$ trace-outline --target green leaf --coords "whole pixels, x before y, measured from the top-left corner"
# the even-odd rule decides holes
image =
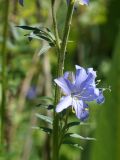
[[[79,139],[84,140],[97,140],[95,138],[85,137],[82,136],[78,134],[72,133],[68,133],[64,136],[66,137],[70,137]]]
[[[44,45],[41,49],[39,53],[37,54],[40,56],[48,51],[51,47],[50,45]]]
[[[30,128],[38,130],[41,128],[37,126],[34,126]]]
[[[49,134],[53,133],[52,132],[52,129],[47,127],[40,127],[42,126],[38,127],[36,126],[31,128],[38,130],[41,130]]]
[[[55,37],[53,33],[51,32],[49,28],[46,28],[46,30],[47,30],[50,37],[55,41]]]
[[[28,37],[30,41],[33,39],[45,40],[46,41],[49,43],[49,46],[54,47],[55,45],[55,37],[53,33],[52,35],[52,33],[47,27],[46,29],[45,27],[46,31],[43,30],[45,28],[40,29],[41,28],[26,26],[15,26],[21,28],[25,30],[34,31],[30,33],[25,35],[26,36]],[[43,51],[44,50],[40,51],[43,52]]]
[[[39,100],[48,100],[52,101],[55,100],[51,97],[46,96],[43,96],[39,97]]]
[[[47,109],[50,110],[54,108],[55,106],[53,105],[49,105]]]
[[[48,36],[42,35],[38,34],[40,35],[37,34],[37,36],[43,38],[41,39],[45,40],[49,43],[53,42]]]
[[[33,39],[44,40],[39,36],[38,36],[32,32],[29,34],[24,35],[28,37],[28,38]]]
[[[47,106],[49,105],[40,103],[36,105],[36,107],[47,108],[49,107]]]
[[[78,121],[74,122],[72,122],[68,123],[65,127],[65,129],[69,129],[71,127],[78,125],[80,125],[80,122]]]
[[[43,35],[45,34],[38,32],[40,33],[34,34],[36,33],[32,32],[29,34],[24,35],[27,36],[30,40],[33,39],[44,40],[48,42],[51,47],[54,47],[55,46],[54,42],[55,43],[49,36]]]
[[[46,96],[42,96],[37,99],[37,104],[34,106],[38,107],[42,107],[45,108],[49,110],[54,108],[53,101],[55,100],[51,97]]]
[[[42,107],[47,109],[50,110],[54,108],[54,105],[50,104],[50,105],[45,104],[47,105],[43,104],[39,103],[41,104],[37,104],[36,107],[41,107],[42,109]]]
[[[53,133],[52,132],[52,129],[50,128],[44,127],[40,127],[40,131],[41,130],[49,134]]]
[[[83,150],[83,147],[76,143],[68,141],[64,141],[63,144],[67,144],[73,146],[82,150]]]
[[[25,26],[16,26],[16,27],[26,30],[39,31],[40,31],[40,29],[35,27]]]
[[[46,29],[49,33],[50,32],[52,31],[50,29],[46,27]]]
[[[36,118],[37,117],[51,124],[53,123],[53,121],[51,117],[45,116],[40,114],[36,114]]]

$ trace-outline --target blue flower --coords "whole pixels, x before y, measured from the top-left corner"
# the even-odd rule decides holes
[[[95,100],[99,104],[104,102],[104,98],[102,89],[97,88],[95,83],[96,73],[93,69],[94,68],[89,68],[86,70],[83,68],[77,65],[76,66],[76,74],[74,75],[73,73],[69,72],[65,72],[64,76],[59,78],[55,79],[55,83],[60,87],[65,95],[65,96],[62,97],[59,103],[56,107],[56,112],[60,112],[69,107],[70,106],[72,106],[72,110],[73,108],[75,112],[77,117],[82,120],[85,120],[89,115],[89,107],[87,103]]]
[[[23,0],[19,0],[19,2],[23,7]]]
[[[75,4],[88,5],[89,1],[90,0],[75,0]],[[67,2],[68,5],[70,1],[70,0],[66,0]]]
[[[75,1],[82,5],[88,5],[89,1],[90,0],[77,0]]]
[[[36,88],[35,86],[31,86],[28,91],[26,96],[29,100],[33,100],[37,95]]]

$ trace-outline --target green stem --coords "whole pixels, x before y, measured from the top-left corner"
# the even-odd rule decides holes
[[[69,110],[67,110],[66,113],[65,117],[66,116],[65,118],[64,125],[61,130],[60,132],[59,145],[59,150],[61,146],[64,139],[64,137],[66,133],[68,130],[69,129],[66,129],[67,124],[68,122]]]
[[[65,56],[67,44],[68,39],[69,35],[71,22],[74,8],[74,0],[71,0],[68,7],[67,16],[66,18],[64,30],[62,42],[61,46],[59,46],[59,40],[57,27],[56,23],[56,19],[54,19],[55,18],[54,13],[55,12],[51,12],[53,13],[53,22],[54,28],[55,30],[56,42],[58,49],[57,48],[58,54],[58,62],[57,73],[57,77],[59,77],[63,75],[64,66]],[[59,158],[59,129],[60,131],[59,126],[59,116],[55,111],[55,107],[54,109],[54,113],[53,130],[53,155],[52,160],[58,160]],[[60,99],[61,95],[60,89],[57,85],[56,87],[55,90],[55,106],[57,105]],[[52,0],[52,3],[53,11],[54,9],[53,5],[54,7],[55,0]]]
[[[6,44],[7,38],[8,22],[9,5],[9,0],[5,0],[4,3],[4,16],[3,21],[4,19],[3,23],[4,21],[3,28],[3,39],[1,52],[2,54],[2,95],[1,110],[1,144],[4,145],[4,132],[5,120],[5,116],[6,100],[6,93],[7,83],[7,79],[6,75],[7,71],[6,65],[7,67],[7,61],[6,63],[7,59]]]
[[[60,77],[63,73],[64,67],[65,56],[67,45],[69,35],[71,24],[72,18],[74,7],[74,0],[71,0],[68,7],[67,15],[65,24],[63,37],[61,47],[61,49],[60,54],[61,52],[60,56],[61,54],[60,59],[60,72],[59,70]]]
[[[53,156],[53,160],[58,160],[58,156],[59,152],[58,147],[59,139],[58,141],[59,126],[59,118],[55,111],[55,108],[54,109],[54,113],[53,117],[54,115],[53,122],[53,154],[52,152]],[[57,26],[56,17],[54,10],[55,0],[51,0],[52,8],[52,13],[53,23],[55,35],[56,41],[56,49],[58,57],[60,56],[60,47],[59,38]],[[57,103],[60,97],[59,89],[58,86],[56,86],[55,91],[55,107]],[[59,63],[59,57],[58,59],[58,65]],[[57,70],[57,74],[58,76],[58,72]]]
[[[53,23],[54,29],[55,34],[56,42],[57,51],[59,52],[60,46],[59,36],[58,31],[56,19],[55,11],[54,10],[55,0],[51,0],[52,14]]]

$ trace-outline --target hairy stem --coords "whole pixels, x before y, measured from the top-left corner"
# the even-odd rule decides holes
[[[54,107],[54,112],[53,117],[54,115],[53,122],[53,139],[52,143],[53,147],[52,159],[54,160],[58,160],[58,156],[59,152],[58,147],[59,142],[58,138],[59,128],[59,118],[55,111],[55,109]],[[53,23],[55,35],[56,41],[56,49],[58,57],[61,57],[60,56],[60,47],[59,38],[57,26],[55,11],[54,10],[55,0],[51,0],[52,8],[52,13]],[[56,85],[55,92],[55,107],[56,105],[58,101],[60,96],[60,92],[58,87]],[[58,68],[59,66],[59,58],[58,59]],[[57,74],[58,76],[58,72],[57,70]]]
[[[7,35],[8,21],[9,5],[9,0],[5,0],[4,3],[4,18],[2,19],[4,19],[3,23],[4,21],[3,28],[3,39],[1,52],[2,54],[2,95],[1,110],[1,143],[3,146],[4,142],[4,130],[5,116],[6,100],[6,96],[7,80],[6,76],[7,70],[6,72],[7,68],[6,70],[7,63],[6,65],[7,56],[6,47]]]
[[[57,77],[59,77],[63,75],[64,65],[66,49],[67,45],[68,37],[69,35],[71,22],[73,13],[74,5],[74,0],[71,0],[68,7],[67,15],[65,23],[64,31],[62,41],[61,47],[59,41],[57,26],[56,21],[56,20],[54,12],[54,6],[55,1],[53,0],[52,3],[52,9],[53,11],[52,11],[54,30],[55,30],[56,42],[58,49],[57,47],[58,55],[58,62],[57,73]],[[54,112],[53,129],[53,155],[52,160],[58,160],[59,158],[59,115],[55,112],[55,108],[54,107]],[[56,85],[55,92],[55,106],[56,106],[60,99],[61,95],[60,88],[57,86]]]

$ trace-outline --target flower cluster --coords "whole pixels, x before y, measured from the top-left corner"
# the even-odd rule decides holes
[[[65,73],[63,76],[56,79],[55,78],[55,83],[60,87],[65,95],[65,96],[62,97],[59,103],[56,107],[56,112],[60,112],[69,107],[70,106],[72,106],[72,110],[73,108],[75,112],[78,119],[79,118],[81,120],[85,120],[89,115],[89,107],[87,103],[88,102],[94,101],[94,100],[99,104],[104,102],[103,90],[98,88],[97,87],[95,81],[96,76],[96,72],[92,69],[94,68],[89,68],[86,70],[83,68],[77,65],[76,66],[76,71],[75,76],[73,73],[69,72],[65,72]]]

